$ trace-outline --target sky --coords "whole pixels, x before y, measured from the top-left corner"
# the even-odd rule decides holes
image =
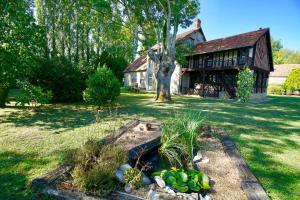
[[[207,40],[215,39],[251,31],[259,29],[260,27],[265,28],[270,28],[271,36],[275,39],[281,39],[284,48],[300,51],[300,0],[200,0],[200,13],[197,17],[202,21],[201,25]]]

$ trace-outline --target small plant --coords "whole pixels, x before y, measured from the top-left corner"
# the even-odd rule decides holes
[[[118,186],[118,182],[116,179],[114,174],[118,167],[127,161],[127,154],[121,149],[113,145],[108,145],[100,146],[97,142],[93,140],[89,140],[86,144],[75,153],[73,157],[75,167],[71,173],[74,182],[81,190],[90,192],[97,195],[101,196],[105,196],[114,191]]]
[[[154,172],[151,176],[160,176],[166,183],[168,185],[174,188],[180,192],[187,192],[191,191],[194,192],[198,192],[208,190],[210,189],[208,176],[202,172],[200,172],[196,170],[190,170],[178,169],[174,167],[173,167],[169,170],[163,170],[158,172]]]
[[[90,75],[86,83],[87,83],[87,88],[84,92],[84,97],[85,101],[93,103],[99,106],[100,107],[109,105],[113,103],[120,94],[120,84],[118,80],[114,75],[111,70],[105,67],[101,67],[97,69],[97,70],[94,74]]]
[[[254,81],[253,72],[247,67],[246,67],[240,71],[238,75],[238,79],[237,86],[238,84],[237,91],[237,95],[239,99],[243,102],[245,102],[249,101],[251,96],[253,92],[253,87]]]
[[[300,91],[300,67],[293,69],[290,73],[285,81],[284,85],[286,89],[293,92],[294,91]]]
[[[49,103],[53,96],[52,92],[48,90],[49,91],[45,91],[39,86],[35,86],[26,81],[20,82],[22,81],[18,81],[17,84],[20,88],[21,90],[20,95],[16,97],[16,105],[18,105],[25,106],[26,104],[29,105],[37,106],[38,104],[41,105]]]
[[[176,114],[174,118],[165,124],[162,129],[161,140],[161,146],[159,150],[160,155],[168,160],[171,165],[176,166],[182,166],[186,165],[191,160],[192,160],[194,148],[196,144],[196,138],[200,131],[201,125],[203,124],[203,120],[200,113],[189,112],[182,114]]]
[[[268,88],[267,93],[269,94],[280,95],[284,95],[285,93],[285,89],[283,85],[269,85]]]
[[[127,169],[124,173],[124,177],[125,183],[126,183],[130,184],[133,189],[137,189],[141,187],[142,185],[142,172],[136,168],[129,168],[131,169]]]

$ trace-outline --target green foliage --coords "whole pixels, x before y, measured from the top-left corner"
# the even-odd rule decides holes
[[[210,189],[208,176],[202,172],[200,172],[196,170],[190,170],[178,169],[173,167],[169,170],[163,170],[158,172],[154,172],[151,176],[160,176],[167,184],[168,185],[174,188],[180,192],[196,192],[205,191]]]
[[[188,62],[186,58],[186,55],[188,55],[192,54],[193,50],[193,47],[189,46],[191,45],[184,44],[180,44],[176,46],[176,60],[179,64],[183,66],[188,64]]]
[[[39,68],[38,67],[31,76],[31,82],[36,85],[40,86],[46,90],[51,90],[53,93],[53,102],[74,102],[82,100],[82,93],[85,88],[85,84],[82,73],[77,68],[73,67],[71,63],[66,59],[62,57],[58,58],[55,58],[48,60],[43,61]]]
[[[294,91],[300,91],[300,67],[298,68],[296,68],[292,70],[285,81],[284,85],[287,90]]]
[[[8,87],[5,85],[0,83],[0,107],[5,107],[5,104],[7,100],[8,94]]]
[[[240,71],[238,75],[237,90],[237,95],[239,99],[243,102],[245,102],[249,101],[253,92],[253,87],[254,81],[253,72],[247,67],[246,67]]]
[[[83,191],[87,191],[100,196],[105,196],[114,191],[118,187],[118,182],[115,178],[114,174],[118,167],[123,164],[127,161],[127,154],[121,149],[113,145],[108,145],[100,146],[95,140],[90,140],[74,154],[73,158],[75,166],[71,174],[73,178],[74,183]]]
[[[203,123],[203,120],[200,113],[189,112],[182,114],[176,114],[174,118],[170,120],[162,127],[161,142],[161,146],[159,150],[160,155],[168,160],[171,165],[176,166],[182,166],[186,165],[192,159],[194,148],[196,144],[196,137],[200,132],[200,128]]]
[[[89,102],[93,103],[99,106],[105,106],[105,105],[113,103],[120,94],[120,84],[118,80],[114,75],[111,70],[106,67],[102,67],[97,69],[97,70],[94,74],[90,75],[87,81],[86,80],[87,85],[87,89],[84,92],[84,99]]]
[[[275,85],[269,85],[268,88],[267,93],[269,94],[280,95],[284,95],[285,93],[285,87],[284,89],[283,85],[279,85],[273,84]]]
[[[274,64],[300,64],[300,53],[299,51],[295,51],[284,48],[283,47],[281,40],[276,40],[272,38],[271,41],[273,58]]]
[[[124,75],[124,71],[128,65],[128,63],[125,58],[118,56],[108,52],[109,51],[104,51],[101,55],[99,61],[100,62],[96,64],[99,66],[105,66],[110,69],[113,73],[118,79],[120,83],[122,80]]]
[[[142,185],[142,177],[143,175],[141,171],[136,168],[129,168],[131,169],[127,169],[124,173],[124,177],[125,183],[129,183],[132,187],[133,189],[137,189],[141,187]]]
[[[7,87],[11,84],[15,83],[16,80],[26,77],[36,65],[38,59],[39,53],[43,47],[43,43],[40,37],[43,31],[41,27],[37,26],[34,22],[33,14],[30,10],[30,1],[23,0],[15,1],[4,0],[0,2],[0,75],[0,84],[2,88]],[[4,106],[5,101],[4,97],[7,97],[6,93],[0,91],[0,106]]]
[[[17,84],[20,89],[20,93],[16,98],[16,105],[26,106],[24,105],[28,104],[26,105],[32,105],[34,106],[46,104],[50,102],[53,96],[53,94],[50,90],[46,91],[45,91],[39,86],[35,86],[31,84],[27,81],[22,82],[20,81],[19,80]]]

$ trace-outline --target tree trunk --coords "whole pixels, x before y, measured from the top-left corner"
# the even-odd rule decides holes
[[[5,107],[5,105],[8,95],[8,87],[4,84],[0,83],[0,107]]]
[[[171,94],[170,90],[171,84],[171,78],[173,71],[169,66],[168,68],[169,64],[167,63],[162,63],[158,72],[157,73],[157,93],[156,100],[165,101],[171,101]]]

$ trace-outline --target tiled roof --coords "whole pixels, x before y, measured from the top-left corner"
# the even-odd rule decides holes
[[[142,55],[144,56],[141,56],[135,60],[129,65],[124,72],[142,71],[145,71],[146,69],[147,56],[146,55]]]
[[[236,35],[228,37],[212,40],[200,43],[196,45],[195,50],[194,48],[195,53],[205,53],[221,51],[229,49],[239,48],[240,47],[245,47],[254,45],[259,38],[269,30],[270,29],[264,28],[266,29],[259,29],[259,30],[241,34]]]
[[[281,64],[279,65],[275,65],[274,67],[274,71],[270,73],[270,77],[287,77],[291,71],[295,68],[299,67],[300,69],[300,64]]]

